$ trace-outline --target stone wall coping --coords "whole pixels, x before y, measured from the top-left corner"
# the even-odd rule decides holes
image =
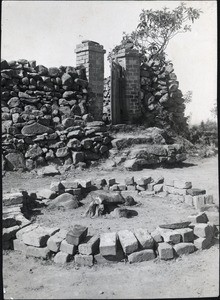
[[[76,45],[76,49],[73,51],[76,53],[78,53],[86,51],[90,51],[97,52],[105,54],[106,52],[107,51],[103,49],[103,46],[97,43],[92,41],[87,40],[85,41],[84,41],[80,44]]]

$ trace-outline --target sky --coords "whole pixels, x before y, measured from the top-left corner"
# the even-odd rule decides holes
[[[93,40],[103,45],[106,51],[105,58],[105,76],[109,76],[110,72],[109,64],[107,60],[107,54],[121,41],[123,32],[129,33],[135,29],[139,20],[139,15],[142,9],[160,9],[165,6],[172,9],[179,5],[181,1],[2,1],[2,29],[1,58],[8,60],[16,60],[20,58],[37,61],[37,64],[42,64],[48,67],[64,65],[74,66],[76,62],[74,50],[82,40]],[[168,58],[173,61],[175,73],[179,82],[179,87],[184,95],[188,90],[193,92],[192,102],[186,106],[186,115],[191,115],[190,124],[196,124],[214,118],[210,112],[217,100],[217,1],[183,1],[189,6],[201,9],[203,12],[198,20],[192,25],[192,31],[175,36],[171,41],[167,49]]]

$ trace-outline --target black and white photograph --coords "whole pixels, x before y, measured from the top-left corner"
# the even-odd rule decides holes
[[[2,210],[2,299],[159,299],[204,298],[219,297],[219,215],[217,61],[217,1],[73,1],[18,1],[4,0],[1,6],[1,131]]]

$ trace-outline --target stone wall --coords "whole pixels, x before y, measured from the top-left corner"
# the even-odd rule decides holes
[[[47,68],[42,65],[36,65],[36,61],[28,61],[24,59],[19,59],[21,60],[8,62],[4,60],[1,61],[1,92],[2,128],[2,140],[3,168],[11,170],[21,168],[25,168],[30,169],[50,163],[55,163],[59,165],[66,164],[74,164],[88,162],[92,160],[97,160],[101,155],[106,155],[110,141],[103,122],[92,122],[94,119],[91,113],[91,105],[90,101],[93,96],[86,77],[86,69],[82,65],[75,68],[70,66],[55,68]]]

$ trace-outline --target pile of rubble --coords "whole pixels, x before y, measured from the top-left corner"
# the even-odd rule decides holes
[[[85,69],[82,67],[75,68],[71,67],[47,68],[41,65],[36,65],[36,61],[28,61],[24,59],[19,59],[21,60],[8,62],[4,60],[1,61],[1,91],[2,131],[3,166],[6,170],[27,169],[29,170],[34,168],[52,163],[60,165],[84,163],[99,159],[102,155],[107,153],[110,142],[110,139],[103,122],[93,122],[93,118],[89,111],[90,100],[92,99],[92,93],[89,89],[85,74]]]

